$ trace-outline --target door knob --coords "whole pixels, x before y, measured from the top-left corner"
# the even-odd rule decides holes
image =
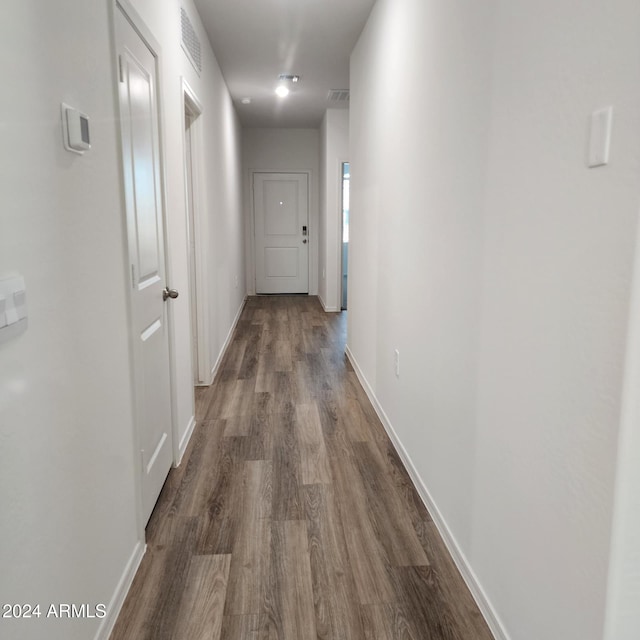
[[[178,297],[179,296],[179,292],[178,291],[174,289],[170,289],[166,286],[162,293],[163,297],[163,301],[165,301],[169,298],[174,299]]]
[[[307,243],[307,239],[305,239],[307,238],[303,239],[303,243],[307,244],[305,243]]]

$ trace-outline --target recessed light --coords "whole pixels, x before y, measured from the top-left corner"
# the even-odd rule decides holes
[[[245,97],[241,99],[241,103],[245,105],[251,104],[251,100],[252,101],[250,97]]]
[[[284,85],[280,85],[276,88],[275,92],[279,97],[283,98],[287,96],[290,92],[289,88]]]

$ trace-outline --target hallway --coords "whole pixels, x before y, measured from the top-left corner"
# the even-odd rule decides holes
[[[344,354],[347,314],[325,314],[315,296],[249,297],[214,385],[196,390],[197,427],[180,468],[171,471],[147,528],[147,552],[111,636],[112,640],[200,640],[310,640],[315,638],[342,640],[487,640],[492,637]]]

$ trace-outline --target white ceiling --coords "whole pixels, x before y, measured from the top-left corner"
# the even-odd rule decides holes
[[[330,90],[349,89],[349,57],[376,0],[194,0],[243,125],[250,127],[318,127],[326,108],[347,106],[343,103],[328,102],[327,95]],[[301,82],[291,86],[291,94],[283,99],[276,96],[274,92],[280,73],[300,74]],[[251,105],[243,105],[240,100],[249,96],[252,100]]]

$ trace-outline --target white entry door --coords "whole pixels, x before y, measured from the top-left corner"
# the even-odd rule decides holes
[[[308,174],[288,173],[254,173],[253,178],[255,230],[256,293],[308,293],[309,230],[308,221]]]
[[[116,27],[119,62],[119,92],[128,242],[130,269],[134,349],[136,420],[139,437],[142,485],[142,505],[145,524],[151,514],[172,463],[170,372],[167,308],[168,293],[165,289],[164,222],[160,163],[156,65],[156,57],[118,6],[116,13]]]

